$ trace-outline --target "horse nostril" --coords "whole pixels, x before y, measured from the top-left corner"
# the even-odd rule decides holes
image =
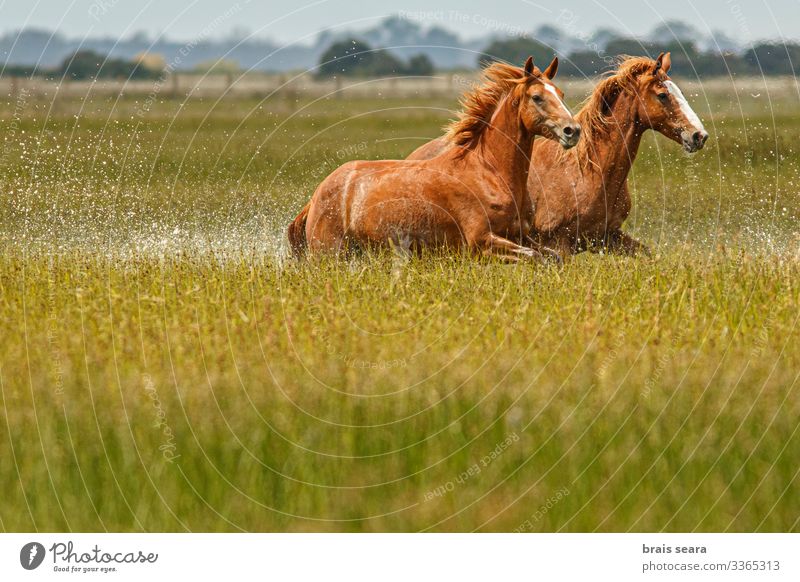
[[[710,135],[704,131],[696,131],[692,136],[695,143],[699,145],[704,145]]]

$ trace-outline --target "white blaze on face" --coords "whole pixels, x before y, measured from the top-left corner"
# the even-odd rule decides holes
[[[674,96],[679,104],[681,110],[689,122],[698,131],[705,131],[703,124],[697,115],[690,106],[678,86],[670,80],[666,80],[665,85],[670,93]]]
[[[551,84],[544,83],[545,89],[552,94],[559,103],[564,110],[568,115],[572,116],[572,114],[564,103],[559,96],[555,88]]]

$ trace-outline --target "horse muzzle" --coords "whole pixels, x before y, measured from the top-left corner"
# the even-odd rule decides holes
[[[564,149],[569,149],[575,146],[579,142],[581,134],[581,128],[579,124],[575,123],[573,124],[568,124],[560,128],[558,132],[559,138],[559,142]]]
[[[693,153],[702,149],[708,139],[709,135],[705,130],[698,130],[693,132],[687,131],[681,132],[681,138],[684,149],[689,153]]]

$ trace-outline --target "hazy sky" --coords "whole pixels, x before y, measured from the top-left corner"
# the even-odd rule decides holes
[[[128,36],[141,30],[152,36],[164,33],[171,38],[186,40],[201,36],[222,37],[237,29],[285,42],[300,41],[324,29],[355,29],[370,26],[387,15],[401,13],[429,25],[438,24],[467,37],[518,30],[529,31],[544,23],[558,23],[575,33],[587,33],[600,26],[611,27],[631,34],[644,33],[663,20],[682,19],[705,31],[721,30],[742,41],[777,37],[797,39],[800,35],[800,0],[559,0],[555,1],[535,0],[245,0],[226,2],[214,0],[0,0],[0,30],[6,32],[28,26],[56,29],[69,36]]]

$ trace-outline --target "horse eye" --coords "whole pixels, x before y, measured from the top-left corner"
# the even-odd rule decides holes
[[[660,93],[656,96],[662,101],[667,101],[668,97],[668,94],[666,93]]]
[[[540,95],[536,94],[532,96],[532,100],[536,103],[541,103],[543,99],[542,98]]]

